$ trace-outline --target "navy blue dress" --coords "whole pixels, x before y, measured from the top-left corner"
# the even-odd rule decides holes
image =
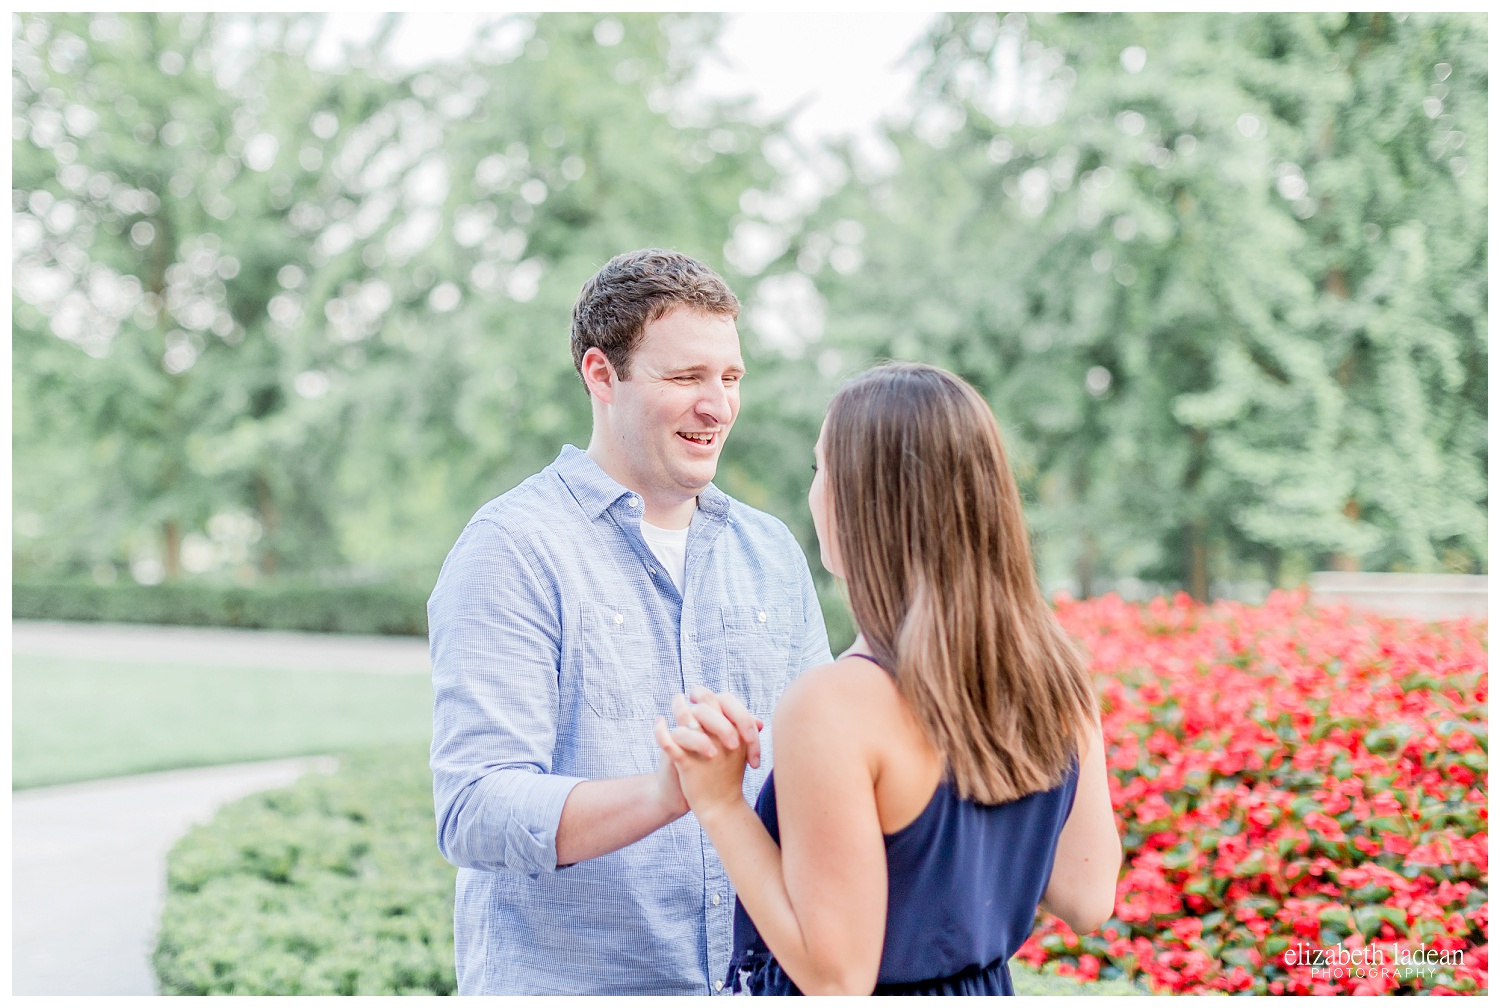
[[[885,835],[889,888],[884,944],[874,995],[1009,995],[1014,993],[1007,963],[1033,931],[1036,910],[1050,877],[1059,836],[1072,807],[1079,772],[1076,760],[1059,786],[998,805],[983,805],[960,798],[949,780],[944,779],[919,817],[899,832]],[[756,995],[792,995],[801,993],[770,953],[747,914],[737,902],[734,921],[734,950],[726,983]],[[780,842],[773,773],[766,778],[755,808],[773,839]]]

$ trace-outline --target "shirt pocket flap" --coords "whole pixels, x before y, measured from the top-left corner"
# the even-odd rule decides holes
[[[653,669],[653,660],[658,651],[643,612],[638,609],[585,600],[580,607],[580,651],[585,699],[591,709],[602,718],[613,719],[651,718],[657,714],[656,683],[660,670]]]
[[[786,603],[747,603],[722,606],[721,610],[726,678],[729,690],[735,695],[743,698],[751,712],[768,721],[781,693],[792,677],[791,661],[793,637],[801,625],[801,613]]]

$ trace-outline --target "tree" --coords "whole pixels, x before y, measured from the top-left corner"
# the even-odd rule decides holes
[[[314,489],[335,445],[309,437],[327,418],[292,389],[308,386],[304,349],[286,337],[285,319],[296,310],[279,286],[303,270],[302,238],[313,201],[339,198],[316,169],[337,121],[326,108],[353,96],[345,115],[364,115],[391,90],[370,76],[318,81],[301,57],[317,26],[306,18],[223,18],[193,15],[30,15],[17,19],[15,81],[20,129],[13,158],[17,245],[14,359],[18,400],[64,423],[27,425],[40,436],[17,451],[31,461],[16,496],[65,523],[54,531],[101,564],[147,550],[153,529],[166,577],[179,574],[184,536],[217,514],[257,516],[265,533],[261,562],[268,572],[286,555],[326,563],[329,517]],[[59,486],[81,455],[91,460],[90,479]],[[61,515],[43,502],[59,496],[88,504]]]
[[[437,181],[426,203],[406,203],[400,241],[376,250],[349,248],[320,267],[345,301],[360,297],[352,275],[374,272],[392,292],[393,303],[359,368],[334,383],[349,389],[349,448],[338,470],[338,496],[349,502],[340,547],[352,563],[429,581],[466,520],[480,504],[547,465],[565,441],[586,445],[590,423],[588,398],[575,372],[567,340],[571,307],[583,282],[615,253],[651,245],[677,248],[729,273],[722,254],[741,191],[770,173],[760,153],[761,133],[733,106],[708,105],[684,112],[676,92],[717,28],[714,18],[642,15],[597,16],[579,14],[510,19],[494,27],[505,43],[482,39],[470,59],[417,73],[410,85],[443,119],[441,138],[413,170]]]
[[[16,20],[18,298],[14,315],[18,463],[17,509],[39,540],[16,553],[24,565],[87,568],[154,551],[171,577],[185,564],[181,547],[259,536],[260,572],[429,581],[465,519],[480,503],[549,462],[562,440],[587,438],[588,405],[565,344],[570,306],[582,281],[614,253],[648,244],[674,246],[720,266],[741,190],[768,177],[757,129],[736,105],[684,102],[680,85],[717,30],[714,17],[569,15],[501,18],[466,58],[418,70],[396,68],[387,54],[394,18],[337,73],[314,72],[305,59],[320,23],[304,16],[27,15]]]
[[[968,15],[943,20],[929,38],[925,99],[912,123],[892,135],[902,165],[892,178],[850,185],[815,218],[799,250],[827,248],[839,219],[867,221],[862,268],[848,277],[822,273],[831,340],[858,358],[913,355],[957,369],[987,393],[1008,431],[1029,493],[1044,567],[1054,579],[1066,564],[1086,594],[1096,573],[1180,583],[1205,598],[1212,580],[1260,571],[1273,583],[1335,557],[1414,568],[1484,564],[1484,195],[1463,161],[1452,161],[1455,129],[1484,135],[1483,22],[1463,17],[1092,15],[1039,17]],[[1457,120],[1435,121],[1425,99],[1447,100]],[[1434,294],[1425,263],[1441,258],[1446,279]],[[1440,99],[1431,79],[1448,74]]]

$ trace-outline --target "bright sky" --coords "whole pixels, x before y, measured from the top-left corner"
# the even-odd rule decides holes
[[[724,60],[712,60],[699,71],[698,89],[719,96],[753,95],[760,110],[768,115],[785,112],[800,101],[806,102],[793,123],[794,132],[805,138],[864,134],[885,115],[899,110],[915,77],[915,67],[902,59],[935,15],[928,13],[784,13],[754,12],[727,14],[721,44]],[[392,52],[403,65],[414,66],[463,53],[477,28],[496,14],[472,13],[405,13]],[[368,39],[382,17],[379,13],[331,13],[313,60],[328,65],[336,63],[342,40]]]
[[[780,113],[806,98],[807,104],[794,123],[799,132],[824,136],[863,131],[885,114],[901,108],[915,79],[916,66],[904,58],[932,19],[932,14],[896,13],[815,13],[811,14],[731,13],[720,43],[726,62],[712,61],[700,72],[699,85],[713,94],[753,94],[763,112]]]

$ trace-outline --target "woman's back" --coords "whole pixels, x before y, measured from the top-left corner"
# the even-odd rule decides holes
[[[887,676],[872,662],[841,660],[843,687],[860,686],[860,730],[876,752],[873,795],[883,835],[888,885],[884,937],[875,993],[956,994],[999,994],[1012,992],[1006,963],[1031,932],[1036,909],[1047,885],[1059,835],[1071,809],[1077,781],[1076,764],[1057,787],[998,805],[983,805],[961,798],[944,774],[941,760],[921,732]],[[728,979],[757,994],[796,994],[796,986],[773,959],[743,909],[736,909],[734,962]],[[761,792],[755,809],[773,839],[782,842],[774,772]]]
[[[892,363],[854,377],[835,394],[814,450],[815,470],[807,499],[825,568],[845,583],[863,654],[878,655],[892,675],[858,656],[805,672],[786,688],[774,716],[775,783],[763,792],[758,813],[743,800],[743,753],[719,750],[698,726],[754,722],[742,705],[710,694],[692,709],[674,707],[680,727],[656,729],[685,797],[718,852],[740,902],[776,957],[753,986],[772,989],[771,970],[783,970],[807,993],[865,993],[893,982],[908,990],[1007,989],[1005,960],[1024,940],[1039,901],[1080,934],[1096,929],[1111,913],[1119,858],[1094,685],[1084,655],[1058,624],[1037,583],[1019,490],[993,412],[977,391],[951,372],[925,365]],[[746,932],[746,965],[758,951]]]

